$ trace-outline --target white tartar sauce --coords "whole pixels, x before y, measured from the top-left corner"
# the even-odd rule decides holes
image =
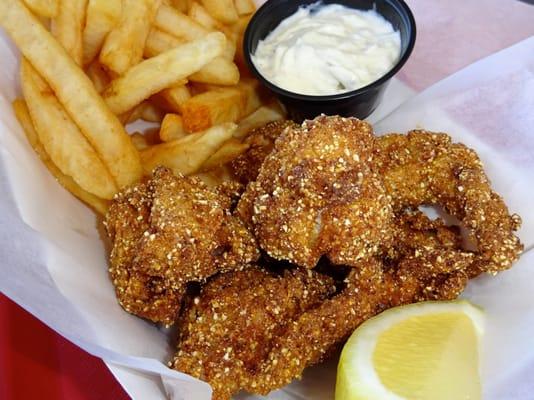
[[[282,21],[265,39],[260,41],[252,58],[254,65],[265,78],[278,86],[292,92],[309,95],[330,95],[355,90],[373,82],[389,71],[396,63],[400,54],[400,35],[387,20],[374,10],[363,11],[349,8],[338,4],[324,5],[316,3],[307,7],[302,7],[292,15]]]

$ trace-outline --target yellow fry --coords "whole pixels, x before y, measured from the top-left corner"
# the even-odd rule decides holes
[[[179,115],[170,113],[166,114],[162,122],[159,133],[159,136],[162,142],[169,142],[183,138],[188,135],[183,128],[183,124],[182,117]]]
[[[140,118],[145,121],[150,122],[162,122],[165,115],[163,111],[153,104],[147,101],[142,103],[141,114]]]
[[[231,138],[215,153],[202,165],[201,170],[204,171],[209,171],[217,168],[231,161],[246,151],[249,147],[249,145],[241,142],[235,138]]]
[[[223,52],[226,40],[223,34],[218,32],[209,34],[203,38],[180,46],[152,58],[146,60],[128,70],[127,73],[113,81],[103,93],[103,97],[110,108],[115,114],[124,113],[152,95],[175,84],[200,69]]]
[[[99,61],[95,61],[89,65],[86,70],[87,75],[92,82],[97,92],[100,93],[104,90],[111,81],[107,73],[104,69],[98,62]]]
[[[211,126],[226,122],[235,122],[246,116],[256,110],[262,104],[258,92],[258,84],[250,82],[242,82],[233,87],[212,90],[194,96],[184,103],[182,116],[184,121],[184,126],[187,132],[196,132],[207,129]]]
[[[144,57],[149,58],[154,57],[158,55],[181,45],[188,41],[184,39],[179,39],[172,35],[162,31],[158,29],[152,28],[147,38],[145,45],[144,52]]]
[[[59,6],[58,1],[60,0],[24,0],[25,5],[35,14],[38,16],[46,18],[52,18],[57,15]]]
[[[196,2],[193,2],[190,7],[188,14],[189,17],[197,23],[206,29],[210,31],[223,29],[223,24],[219,21],[214,18],[202,5]]]
[[[63,46],[67,52],[74,60],[78,65],[82,65],[83,51],[83,29],[85,21],[86,10],[87,4],[87,0],[59,0],[59,7],[57,15],[52,21],[51,28],[52,33]]]
[[[150,173],[154,168],[161,165],[172,169],[175,174],[180,174],[187,175],[197,172],[204,162],[222,146],[232,135],[237,125],[231,123],[227,123],[213,127],[205,131],[190,135],[183,138],[166,143],[156,145],[142,151],[141,156],[143,167],[146,173]]]
[[[213,17],[224,24],[231,24],[236,22],[239,17],[233,1],[234,0],[201,0],[202,5],[204,6],[209,13]]]
[[[119,188],[135,182],[140,178],[142,172],[139,155],[117,117],[112,113],[98,94],[90,80],[68,55],[62,47],[19,0],[1,0],[0,5],[0,23],[12,38],[23,54],[52,88],[60,102],[105,163],[118,184]]]
[[[100,214],[104,215],[107,212],[108,202],[82,189],[71,177],[64,174],[56,166],[49,157],[41,143],[36,132],[26,104],[23,100],[19,99],[13,102],[13,108],[16,116],[22,127],[28,141],[31,146],[45,165],[49,171],[61,185],[79,199],[84,202]]]
[[[100,62],[117,75],[121,75],[141,61],[146,40],[160,4],[162,0],[123,0],[121,17],[117,25],[107,36],[102,47],[100,55]]]
[[[86,15],[86,21],[82,36],[83,48],[83,65],[89,64],[98,54],[101,49],[105,39],[108,34],[117,24],[121,17],[122,4],[122,0],[88,0]]]
[[[144,135],[139,132],[136,132],[130,135],[130,136],[135,147],[140,151],[146,149],[151,146],[150,145],[148,138]]]
[[[187,13],[187,12],[189,9],[190,5],[192,2],[192,0],[170,0],[170,3],[174,8],[183,13]]]
[[[229,182],[235,180],[232,172],[228,167],[223,165],[215,169],[209,171],[203,172],[199,172],[191,175],[192,177],[196,177],[206,184],[208,187],[215,188],[225,182]]]
[[[240,75],[238,67],[231,61],[221,56],[215,59],[197,72],[189,76],[190,81],[219,85],[236,85],[239,81]]]
[[[113,178],[94,150],[75,124],[67,114],[47,84],[27,61],[23,60],[21,66],[21,83],[24,96],[40,141],[54,163],[63,173],[70,176],[85,190],[105,199],[111,199],[118,190]]]
[[[162,5],[158,11],[153,25],[158,29],[172,35],[181,40],[188,41],[198,39],[206,35],[210,31],[188,16],[170,6]]]
[[[262,106],[254,112],[239,122],[238,127],[234,133],[234,137],[238,139],[244,139],[248,134],[251,130],[257,128],[266,124],[269,122],[280,120],[285,117],[285,113],[278,107],[274,107]]]
[[[237,12],[239,16],[246,15],[254,13],[256,9],[255,5],[252,0],[234,0],[234,4]]]

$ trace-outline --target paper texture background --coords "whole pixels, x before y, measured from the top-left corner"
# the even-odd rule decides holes
[[[102,230],[94,215],[55,182],[28,145],[11,109],[10,103],[19,92],[17,52],[4,33],[0,31],[0,193],[0,252],[2,256],[0,290],[58,332],[89,352],[120,368],[114,370],[140,398],[164,398],[165,394],[176,399],[209,399],[209,386],[195,379],[168,369],[164,366],[174,350],[168,345],[170,334],[126,313],[118,306],[107,273],[106,250],[100,237]],[[527,249],[534,247],[534,181],[530,173],[534,164],[534,37],[475,64],[435,85],[410,100],[376,125],[377,132],[404,131],[417,127],[445,131],[478,151],[497,192],[502,194],[511,210],[524,217],[520,236]],[[534,278],[534,252],[526,252],[513,269],[494,278],[484,277],[470,283],[465,296],[486,309],[488,317],[487,335],[484,342],[482,369],[486,399],[526,399],[520,392],[534,393],[533,383],[525,379],[525,369],[534,367],[534,308],[534,292],[530,289]],[[328,363],[308,370],[303,380],[271,394],[269,399],[332,399],[336,359]],[[239,398],[254,398],[243,394]]]

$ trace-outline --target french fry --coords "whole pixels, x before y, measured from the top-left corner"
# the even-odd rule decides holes
[[[223,24],[212,16],[202,5],[196,2],[193,2],[190,7],[188,14],[189,17],[197,23],[206,29],[210,31],[217,30],[222,31],[224,28]]]
[[[95,61],[89,65],[86,70],[87,75],[92,82],[97,92],[100,93],[107,87],[111,80],[104,68],[100,65],[98,61]]]
[[[23,100],[19,99],[13,102],[13,108],[16,116],[24,132],[29,143],[49,171],[62,186],[71,193],[99,213],[105,215],[108,208],[108,202],[84,190],[70,177],[61,172],[49,157],[41,143],[36,132],[26,104]]]
[[[204,162],[222,146],[232,135],[237,125],[230,123],[226,123],[211,128],[203,132],[196,133],[174,141],[153,146],[142,151],[141,156],[143,167],[146,173],[150,173],[154,168],[161,165],[172,169],[175,174],[179,174],[188,175],[197,172]]]
[[[233,40],[227,40],[227,45],[223,54],[222,53],[222,57],[226,58],[228,60],[233,61],[237,50],[236,47],[236,42]]]
[[[145,45],[144,52],[144,56],[147,58],[151,58],[163,53],[187,42],[187,40],[183,39],[179,39],[172,35],[162,31],[158,29],[152,28],[147,38]]]
[[[236,22],[239,17],[236,8],[235,8],[233,0],[201,0],[202,5],[205,7],[209,14],[224,24],[231,24]]]
[[[205,36],[210,31],[188,16],[177,10],[167,5],[162,5],[157,14],[154,23],[155,28],[174,36],[179,39],[186,41],[198,39]]]
[[[266,124],[270,122],[280,120],[284,118],[285,114],[279,107],[262,106],[254,112],[245,118],[240,121],[236,130],[233,137],[241,140],[244,139],[251,130],[257,128]]]
[[[219,85],[236,85],[239,81],[240,75],[238,67],[231,61],[223,57],[218,57],[197,72],[189,76],[190,81]]]
[[[184,103],[182,116],[184,121],[184,126],[187,132],[196,132],[204,130],[211,126],[226,122],[235,122],[256,110],[262,104],[258,92],[258,83],[242,82],[234,87],[212,90],[194,96]]]
[[[63,48],[19,0],[0,1],[0,23],[16,44],[21,52],[48,83],[67,112],[94,148],[111,173],[120,188],[135,182],[140,178],[142,171],[138,153],[117,117],[112,113],[98,94],[90,80],[68,55]]]
[[[203,38],[180,46],[152,58],[146,60],[128,70],[124,75],[114,80],[103,93],[103,97],[111,110],[116,114],[124,113],[152,95],[175,84],[200,69],[223,52],[226,40],[223,34],[217,32],[209,34]]]
[[[159,133],[159,136],[162,142],[169,142],[183,138],[183,137],[188,136],[183,127],[183,121],[181,116],[176,114],[168,113],[170,114],[166,114],[162,122]]]
[[[35,14],[38,16],[46,18],[52,18],[57,15],[59,6],[58,1],[60,0],[24,0],[25,5]]]
[[[231,161],[246,151],[249,147],[249,145],[241,142],[235,138],[231,138],[205,162],[201,167],[201,171],[209,171],[217,168]]]
[[[85,27],[83,31],[83,65],[87,65],[93,61],[101,49],[105,39],[108,34],[117,24],[121,17],[122,7],[122,0],[88,0],[86,15]]]
[[[147,139],[142,133],[138,132],[134,132],[134,133],[130,135],[132,142],[138,151],[141,151],[146,149],[150,147],[150,145]]]
[[[234,0],[234,5],[238,15],[240,16],[244,15],[253,14],[256,9],[256,8],[252,0]]]
[[[187,13],[193,0],[170,0],[170,5],[179,11],[183,13]]]
[[[102,47],[99,59],[102,64],[111,71],[118,75],[122,75],[128,70],[141,61],[146,40],[160,4],[162,0],[123,0],[121,18],[116,26],[107,36]]]
[[[209,187],[211,188],[215,188],[223,183],[235,180],[232,171],[226,166],[224,165],[212,170],[204,172],[198,172],[189,176],[199,179]]]
[[[163,111],[153,104],[147,101],[142,103],[141,114],[141,119],[148,122],[154,122],[161,123],[165,115]]]
[[[191,99],[191,94],[188,87],[184,85],[179,85],[164,90],[156,95],[161,99],[163,104],[162,107],[166,110],[173,113],[181,113],[183,105],[190,97]]]
[[[52,21],[51,28],[52,33],[63,46],[67,52],[74,60],[78,65],[82,65],[83,53],[83,29],[85,21],[87,0],[59,0],[59,7],[57,15]]]
[[[71,176],[81,188],[104,199],[111,199],[118,190],[113,178],[92,147],[68,115],[47,84],[27,61],[23,60],[21,67],[21,83],[24,96],[40,142],[55,165],[66,175]]]

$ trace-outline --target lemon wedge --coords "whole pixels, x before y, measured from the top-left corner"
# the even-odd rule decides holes
[[[386,311],[362,324],[352,335],[344,346],[338,367],[335,400],[475,400],[481,398],[481,387],[478,369],[479,342],[484,328],[484,314],[479,308],[466,301],[452,301],[450,302],[425,302],[394,308]]]

